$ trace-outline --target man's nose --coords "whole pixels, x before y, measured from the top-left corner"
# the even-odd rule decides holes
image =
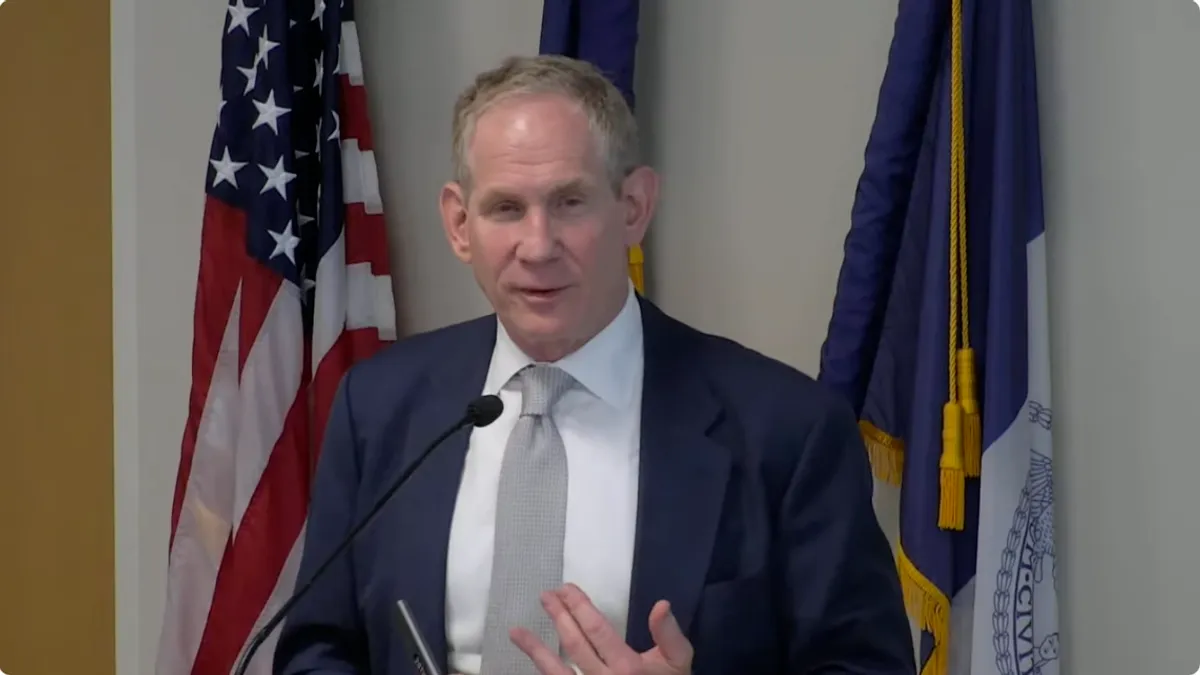
[[[556,256],[558,251],[558,239],[554,224],[543,209],[530,209],[527,213],[523,227],[517,253],[521,259],[530,262],[535,262],[547,260]]]

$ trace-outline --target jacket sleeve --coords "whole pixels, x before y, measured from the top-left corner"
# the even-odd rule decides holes
[[[339,555],[294,606],[281,627],[274,658],[273,675],[311,675],[364,674],[369,671],[365,632],[359,620],[353,564],[353,547]],[[353,415],[351,369],[343,379],[333,400],[312,489],[301,562],[295,588],[301,589],[340,544],[353,526],[359,476],[357,435]]]
[[[915,661],[911,629],[904,608],[899,576],[890,546],[877,520],[872,501],[873,485],[866,451],[850,408],[837,400],[820,416],[809,433],[783,501],[781,524],[783,567],[788,597],[784,605],[785,635],[789,636],[786,655],[789,674],[822,675],[915,675]]]

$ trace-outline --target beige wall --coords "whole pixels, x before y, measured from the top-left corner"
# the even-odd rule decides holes
[[[1047,226],[1055,413],[1058,528],[1066,645],[1070,674],[1195,673],[1200,660],[1200,498],[1200,457],[1195,430],[1200,405],[1195,386],[1200,377],[1200,302],[1196,298],[1196,254],[1200,247],[1200,87],[1195,86],[1200,55],[1200,11],[1192,0],[1042,0],[1033,3],[1038,32],[1047,194]]]
[[[222,0],[110,0],[112,41],[112,168],[113,212],[112,285],[114,321],[114,385],[117,575],[117,672],[121,675],[152,675],[163,606],[171,504],[187,407],[192,341],[191,333],[207,160],[219,101],[218,74],[222,29],[227,3]]]
[[[108,82],[109,44],[107,5],[90,0],[64,0],[52,3],[16,0],[0,8],[0,280],[0,610],[0,669],[22,675],[105,674],[114,673],[114,562],[111,272],[109,90]]]
[[[1195,634],[1200,622],[1200,517],[1194,484],[1200,465],[1192,433],[1200,340],[1192,261],[1200,245],[1198,180],[1200,88],[1193,86],[1200,57],[1200,12],[1190,0],[1042,0],[1036,4],[1045,153],[1056,419],[1059,561],[1063,587],[1064,674],[1192,673],[1200,659]],[[650,293],[669,311],[706,329],[722,332],[810,371],[815,368],[897,2],[868,0],[815,2],[698,0],[648,3],[640,66],[641,115],[654,155],[665,174],[664,201],[647,249]],[[185,409],[202,184],[216,104],[217,48],[225,3],[188,0],[113,0],[114,22],[114,127],[116,351],[119,672],[150,675],[161,607],[170,496]],[[507,53],[535,51],[541,0],[407,2],[358,0],[385,204],[393,234],[398,294],[409,329],[430,329],[486,309],[470,277],[449,255],[435,218],[436,187],[448,172],[447,113],[454,93],[472,73]],[[894,495],[881,492],[881,513],[890,524]]]

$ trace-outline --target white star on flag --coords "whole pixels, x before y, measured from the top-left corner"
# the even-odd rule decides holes
[[[277,106],[274,100],[274,91],[269,91],[266,102],[252,101],[259,112],[258,116],[252,128],[257,128],[265,124],[269,126],[275,134],[279,134],[277,123],[278,118],[284,114],[288,113],[290,109]]]
[[[232,33],[235,29],[240,28],[249,36],[248,18],[260,8],[255,7],[247,8],[243,0],[236,0],[236,2],[229,5],[228,10],[230,21],[227,33]]]
[[[333,130],[326,140],[334,140],[338,138],[340,133],[340,117],[335,110],[332,114],[334,122],[334,128]]]
[[[317,21],[318,21],[320,27],[323,31],[323,19],[326,7],[324,0],[318,0],[315,4],[314,14],[311,19]]]
[[[274,168],[259,164],[259,168],[266,175],[266,180],[259,194],[265,193],[271,189],[275,189],[282,198],[287,199],[286,187],[297,175],[286,171],[283,165],[284,160],[281,155]]]
[[[307,265],[301,269],[302,289],[306,293],[316,287],[315,280],[309,277]]]
[[[215,187],[223,182],[227,182],[236,188],[238,186],[236,178],[237,171],[246,166],[246,162],[236,162],[231,159],[228,147],[225,147],[222,159],[210,159],[210,163],[217,174],[214,177],[212,186]]]
[[[268,29],[264,25],[263,33],[258,42],[258,51],[255,58],[256,69],[260,62],[265,66],[269,66],[268,61],[268,56],[270,51],[279,46],[280,43],[271,41],[268,36]]]
[[[246,78],[247,82],[243,93],[247,94],[254,90],[256,84],[257,72],[257,67],[249,68],[238,66],[237,68]]]
[[[295,264],[294,252],[301,239],[293,234],[292,229],[292,221],[289,220],[283,231],[278,233],[268,230],[268,232],[277,244],[269,257],[273,259],[281,254],[286,255],[290,262]]]

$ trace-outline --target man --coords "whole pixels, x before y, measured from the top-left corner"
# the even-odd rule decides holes
[[[634,292],[627,275],[626,251],[642,239],[655,208],[659,178],[638,160],[635,122],[620,93],[588,64],[559,57],[515,58],[479,77],[457,102],[453,127],[455,178],[440,194],[444,226],[453,252],[471,268],[496,314],[409,338],[349,372],[336,399],[315,482],[300,579],[307,579],[399,473],[481,393],[498,393],[505,408],[495,423],[454,437],[431,454],[347,554],[334,563],[284,625],[276,653],[275,673],[410,673],[412,666],[402,652],[395,602],[408,601],[443,668],[464,675],[583,674],[669,675],[896,674],[915,672],[910,634],[891,551],[874,515],[866,454],[849,408],[802,373],[727,340],[703,334],[673,319]]]

